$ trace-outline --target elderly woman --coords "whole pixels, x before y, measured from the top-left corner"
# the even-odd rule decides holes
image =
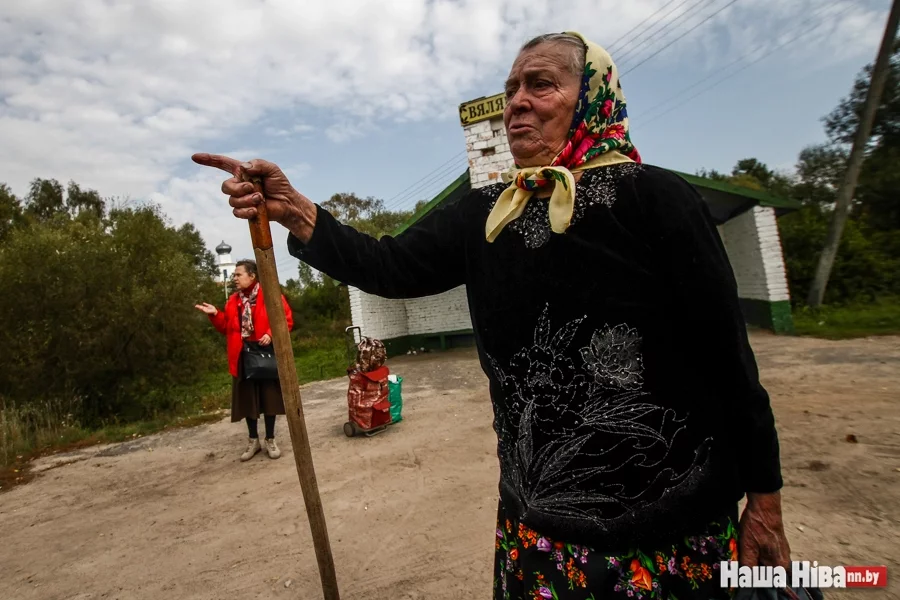
[[[277,459],[282,455],[275,441],[275,417],[286,413],[279,380],[246,379],[242,370],[242,354],[245,344],[272,345],[272,334],[265,307],[263,291],[258,280],[258,267],[254,260],[241,260],[236,264],[233,276],[237,291],[229,297],[223,311],[208,303],[196,305],[197,309],[207,314],[213,326],[226,337],[229,370],[232,376],[232,395],[231,422],[246,420],[249,434],[248,447],[240,457],[241,461],[248,461],[264,448],[270,458]],[[258,418],[264,414],[265,432],[265,446],[259,441]],[[282,300],[289,328],[293,327],[292,311],[283,295]]]
[[[289,252],[315,268],[368,293],[390,298],[411,298],[442,293],[465,283],[481,364],[489,379],[501,475],[496,549],[494,598],[728,598],[720,586],[719,561],[738,558],[746,565],[787,565],[790,558],[781,518],[779,446],[767,392],[760,385],[729,262],[704,201],[688,183],[666,170],[643,164],[630,136],[626,103],[615,66],[606,51],[575,33],[540,35],[521,49],[506,80],[505,126],[516,165],[502,183],[474,190],[456,203],[433,211],[399,236],[376,240],[342,224],[294,189],[276,165],[260,160],[241,164],[225,156],[195,155],[196,163],[265,177],[263,196],[236,177],[222,184],[237,217],[252,218],[263,201],[271,217],[289,229]],[[737,504],[745,494],[748,502],[739,521]]]

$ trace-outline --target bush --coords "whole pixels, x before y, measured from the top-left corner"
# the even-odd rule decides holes
[[[825,295],[825,304],[845,304],[853,302],[874,302],[878,297],[888,294],[899,294],[897,273],[900,263],[890,249],[891,245],[900,246],[900,232],[876,232],[868,230],[857,218],[851,217],[847,222]],[[831,221],[831,213],[817,205],[808,205],[796,212],[779,218],[778,223],[785,259],[791,297],[795,305],[805,303]]]
[[[116,421],[149,418],[175,407],[171,390],[196,380],[197,374],[221,365],[223,353],[205,317],[193,308],[194,304],[218,292],[203,265],[190,253],[184,230],[169,228],[155,207],[115,211],[108,218],[60,216],[11,231],[0,250],[0,277],[8,291],[0,296],[0,312],[9,316],[8,324],[0,333],[0,360],[5,365],[0,375],[0,398],[25,415],[29,406],[52,399],[78,408],[74,418],[83,426],[89,427]]]

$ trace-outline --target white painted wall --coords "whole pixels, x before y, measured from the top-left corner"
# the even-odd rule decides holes
[[[442,294],[405,301],[409,335],[416,335],[454,331],[469,330],[472,326],[465,286],[461,286]]]
[[[720,230],[738,285],[739,297],[771,302],[790,300],[780,238],[774,208],[757,206],[722,225]]]
[[[352,321],[353,325],[361,327],[361,335],[381,339],[390,339],[409,335],[405,302],[401,300],[387,299],[365,293],[355,287],[348,287]]]

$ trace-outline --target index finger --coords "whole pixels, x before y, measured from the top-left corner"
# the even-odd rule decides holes
[[[194,162],[203,165],[218,168],[231,174],[237,176],[238,167],[241,165],[242,161],[237,160],[223,155],[219,155],[204,153],[196,153],[191,157]]]

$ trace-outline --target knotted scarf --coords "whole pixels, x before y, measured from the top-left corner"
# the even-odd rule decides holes
[[[548,209],[551,228],[554,233],[564,233],[571,223],[575,198],[575,181],[573,173],[618,163],[641,162],[640,154],[631,142],[625,97],[619,83],[618,71],[609,54],[601,47],[587,40],[578,32],[566,32],[580,38],[586,46],[585,65],[581,87],[566,145],[548,166],[522,168],[517,165],[502,175],[503,182],[512,184],[499,197],[487,220],[486,237],[489,242],[493,242],[505,226],[522,215],[534,192],[549,185],[553,186]]]
[[[239,296],[242,303],[241,322],[241,336],[245,339],[250,337],[254,330],[252,314],[252,307],[255,305],[257,298],[260,285],[258,283],[253,286],[252,291],[247,295],[244,290],[239,291]]]

